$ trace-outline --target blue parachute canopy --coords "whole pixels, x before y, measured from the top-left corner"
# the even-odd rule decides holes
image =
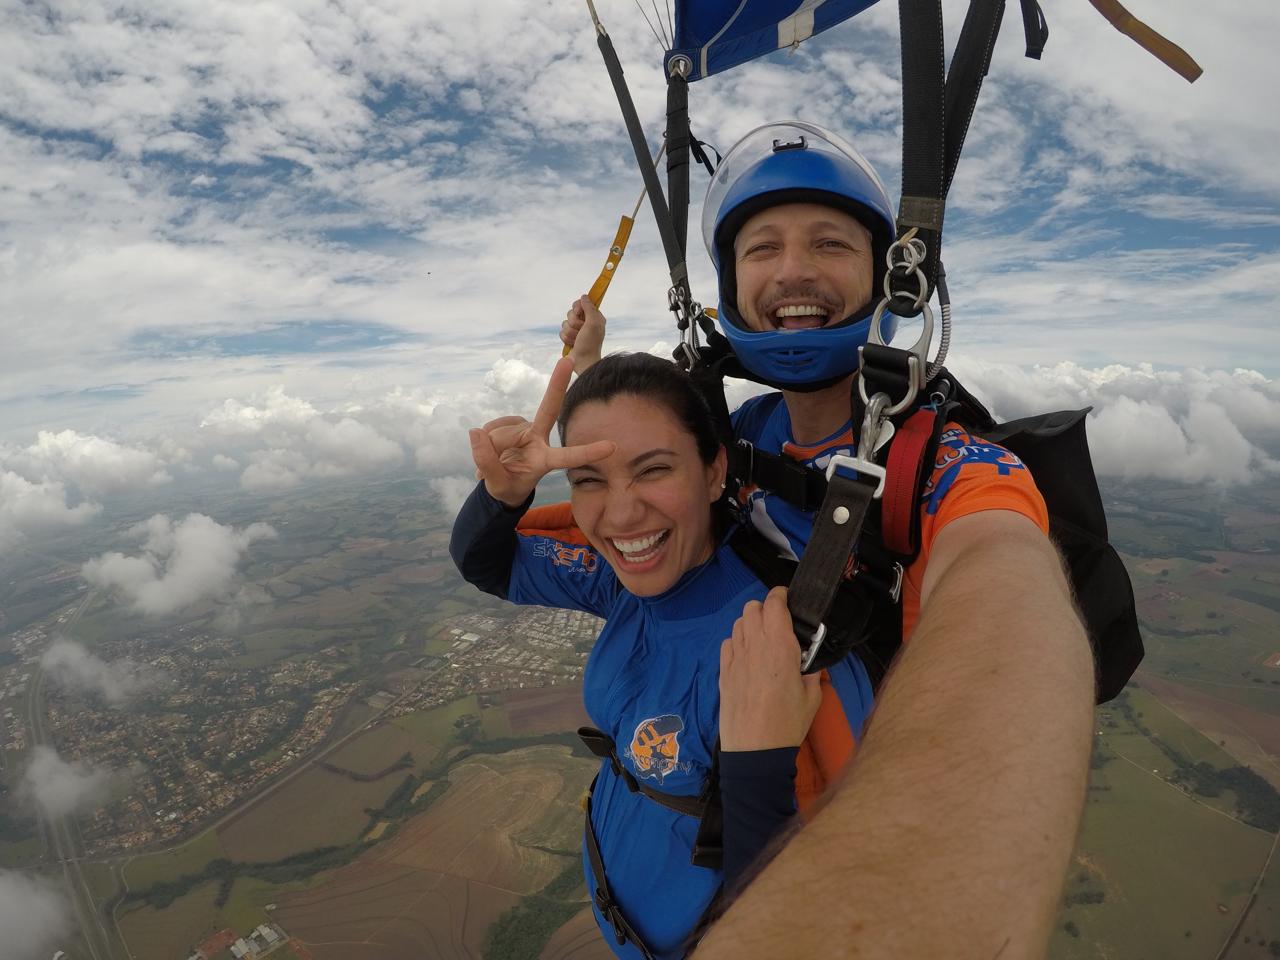
[[[733,67],[764,54],[793,46],[861,12],[877,0],[675,0],[674,45],[665,58],[664,68],[668,68],[673,58],[683,56],[692,64],[687,80],[693,81]]]

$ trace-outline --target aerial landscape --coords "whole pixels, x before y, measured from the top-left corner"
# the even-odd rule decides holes
[[[1146,658],[1117,697],[1088,714],[1084,652],[1054,642],[1068,633],[1046,545],[964,480],[984,470],[1032,516],[1040,504],[1004,451],[964,440],[907,540],[955,489],[979,515],[962,529],[1009,530],[932,556],[1000,556],[947,605],[971,628],[930,630],[950,646],[915,675],[946,678],[966,699],[879,696],[880,722],[915,724],[900,753],[938,751],[896,794],[868,773],[841,794],[927,842],[928,863],[895,841],[887,870],[938,884],[894,901],[895,886],[842,875],[840,910],[807,893],[802,861],[781,889],[804,902],[770,911],[786,856],[698,949],[710,956],[757,920],[774,936],[946,943],[932,953],[989,959],[1001,937],[1046,940],[1049,960],[1280,960],[1280,163],[1280,127],[1254,97],[1280,88],[1273,0],[946,3],[914,25],[875,0],[493,0],[462,4],[433,0],[9,0],[0,19],[0,960],[610,960],[584,879],[583,815],[601,760],[579,741],[588,659],[619,649],[587,614],[501,602],[463,581],[449,553],[452,526],[475,484],[536,448],[544,466],[571,462],[548,377],[582,375],[599,349],[706,363],[724,387],[725,414],[766,388],[786,391],[765,426],[790,456],[842,441],[843,382],[877,389],[877,354],[911,392],[881,432],[873,415],[854,423],[851,452],[927,451],[914,407],[949,413],[948,390],[971,393],[1000,422],[1080,410],[1114,545],[1131,579]],[[715,896],[676,825],[645,832],[630,815],[610,819],[645,884],[646,921]],[[852,750],[868,771],[910,768],[873,762],[874,698],[827,676],[826,725],[841,752],[827,764],[814,736],[784,794],[820,805]],[[696,688],[706,743],[732,732],[734,711],[773,737],[771,695],[805,685],[753,686],[709,648]],[[653,517],[611,530],[620,570],[646,578],[695,553]],[[891,825],[832,816],[846,873]],[[1048,499],[1092,492],[1068,469],[1048,484],[1029,451],[1067,421],[1044,419],[1021,448]],[[600,674],[629,681],[670,626],[616,617],[642,646]],[[667,421],[641,405],[594,444],[636,442]],[[493,540],[476,541],[467,576],[501,594],[504,581]],[[757,531],[806,550],[764,495],[747,493]],[[900,600],[904,567],[870,549],[863,581]],[[1008,629],[989,647],[966,644],[990,613],[991,629],[1043,618],[1042,632]],[[571,478],[552,471],[535,492],[542,505],[569,499]],[[677,744],[666,704],[632,728]],[[945,562],[918,573],[921,605],[950,580]],[[638,702],[590,682],[592,715]],[[1059,899],[1054,884],[1072,840],[1062,821],[1084,810]],[[785,850],[826,843],[821,823]],[[768,439],[749,430],[748,474]],[[911,500],[895,464],[896,503]]]
[[[459,581],[446,552],[451,515],[411,476],[314,488],[284,497],[206,499],[201,507],[234,527],[252,516],[275,532],[248,546],[235,601],[198,605],[179,615],[145,618],[85,578],[85,568],[134,518],[23,546],[6,557],[0,642],[1,864],[59,883],[75,912],[75,932],[57,945],[70,960],[182,960],[190,956],[377,957],[589,958],[609,955],[585,911],[580,859],[580,798],[597,766],[571,733],[582,721],[580,673],[599,626],[586,615],[501,605]],[[1088,805],[1053,944],[1052,957],[1239,958],[1280,952],[1280,573],[1280,487],[1273,484],[1211,492],[1167,483],[1114,483],[1106,491],[1113,536],[1133,576],[1148,657],[1123,696],[1099,708]],[[30,804],[30,783],[51,756],[79,799]]]

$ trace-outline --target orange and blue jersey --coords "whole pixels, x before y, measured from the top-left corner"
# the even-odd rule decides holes
[[[933,468],[921,494],[921,550],[915,562],[905,571],[902,596],[904,642],[908,641],[919,617],[921,587],[934,539],[947,524],[963,516],[987,510],[1009,510],[1026,516],[1048,535],[1048,516],[1045,503],[1025,465],[1009,450],[969,433],[957,423],[947,423],[940,437]],[[802,445],[793,441],[790,417],[781,393],[770,393],[749,399],[732,414],[735,438],[750,440],[760,450],[789,456],[805,465],[824,470],[833,454],[854,455],[856,449],[851,422],[816,444]],[[748,487],[740,495],[741,510],[753,527],[795,560],[802,553],[812,531],[813,515],[761,489]]]
[[[517,532],[523,510],[509,510],[479,485],[455,522],[451,551],[466,580],[512,602],[582,610],[607,620],[584,668],[584,702],[594,725],[614,739],[620,761],[639,782],[668,794],[699,796],[707,779],[718,732],[720,647],[748,600],[762,600],[768,590],[726,545],[659,596],[640,598],[623,589],[610,566],[585,544],[570,542],[572,527],[567,507],[535,509]],[[630,792],[624,781],[604,762],[592,796],[592,821],[613,897],[656,958],[683,957],[687,939],[722,884],[722,872],[690,864],[699,821]],[[832,693],[825,722],[841,726],[847,743],[859,732],[871,704],[870,685],[860,663],[851,657],[827,671],[823,682]],[[733,784],[756,786],[761,775],[729,762],[731,782],[721,775],[726,817],[726,863],[730,857]],[[597,910],[597,920],[608,943],[621,958],[641,956],[630,943],[619,946]],[[794,811],[791,768],[783,756],[785,804]],[[589,891],[594,889],[591,864],[583,857]],[[779,757],[773,755],[768,769],[777,772]]]

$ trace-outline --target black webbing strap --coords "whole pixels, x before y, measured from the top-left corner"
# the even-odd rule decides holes
[[[694,158],[706,169],[709,176],[714,176],[717,167],[722,162],[722,158],[716,149],[707,142],[699,140],[691,135],[690,150]],[[715,155],[716,159],[714,165],[708,157],[704,147],[710,150]]]
[[[727,448],[729,473],[741,482],[752,484],[780,497],[792,505],[807,512],[815,511],[822,504],[827,485],[825,477],[821,472],[805,466],[792,458],[760,450],[746,440],[739,440]]]
[[[1024,31],[1026,46],[1025,57],[1033,59],[1040,59],[1047,41],[1049,32],[1047,22],[1044,17],[1043,12],[1037,0],[1021,0],[1021,7],[1024,24]]]
[[[653,955],[623,914],[612,896],[607,883],[605,869],[599,847],[592,824],[591,799],[595,784],[594,779],[585,799],[584,843],[586,847],[595,885],[592,895],[596,907],[612,927],[617,944],[621,946],[630,941],[646,960],[653,960]]]
[[[788,592],[788,605],[799,640],[814,654],[827,630],[825,623],[863,525],[867,511],[874,498],[875,482],[869,478],[851,478],[837,471],[829,478],[824,500],[814,519],[812,534],[800,560]]]
[[[687,269],[682,245],[678,238],[668,205],[633,101],[626,84],[622,68],[609,36],[602,26],[597,26],[597,41],[614,89],[643,179],[650,204],[654,214],[668,264],[673,287],[688,292]]]
[[[987,73],[1005,8],[1005,0],[971,0],[945,82],[945,137],[946,171],[941,194],[944,201],[952,181],[966,136],[977,102],[982,82]],[[929,277],[932,282],[936,275],[930,272]]]
[[[945,203],[989,63],[1005,9],[1005,0],[971,0],[953,56],[950,71],[946,72],[941,0],[899,0],[902,52],[904,131],[902,193],[897,224],[900,239],[914,227],[928,252],[922,267],[931,291],[938,277]],[[1037,0],[1020,0],[1027,44],[1026,56],[1038,59],[1048,38],[1048,27]],[[920,311],[909,298],[895,297],[891,308],[902,317],[916,316]]]
[[[723,865],[723,810],[720,797],[719,780],[719,771],[721,748],[718,736],[711,755],[711,763],[704,788],[700,799],[703,809],[691,859],[693,865],[721,871]]]
[[[639,781],[621,762],[616,752],[616,746],[612,738],[598,729],[590,727],[580,727],[577,732],[580,738],[593,754],[609,761],[613,771],[624,783],[630,792],[637,793],[658,804],[679,813],[701,819],[706,804],[702,797],[675,795],[656,790]]]
[[[926,246],[927,260],[921,266],[931,287],[937,272],[944,212],[945,114],[945,57],[941,0],[899,0],[902,57],[903,127],[902,191],[897,222],[899,238],[913,228]],[[917,316],[922,310],[894,302],[893,312],[904,317]]]
[[[669,77],[667,85],[667,116],[666,139],[668,205],[672,218],[675,237],[682,253],[687,250],[687,227],[690,183],[689,160],[691,143],[688,106],[688,82],[678,74]]]

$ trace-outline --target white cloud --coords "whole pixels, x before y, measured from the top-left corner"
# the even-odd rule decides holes
[[[128,661],[106,662],[88,651],[84,646],[64,638],[59,638],[47,648],[41,658],[41,666],[55,684],[73,689],[95,693],[109,704],[115,706],[123,704],[151,688],[160,679],[152,670]]]
[[[275,386],[257,401],[245,404],[231,398],[205,416],[200,426],[223,439],[262,447],[246,452],[250,462],[240,478],[245,489],[260,491],[287,489],[309,479],[340,477],[369,473],[398,466],[404,457],[401,446],[372,427],[349,416],[323,415],[310,403],[287,394],[281,386]],[[230,458],[224,456],[220,468],[229,468]]]
[[[34,804],[46,818],[60,818],[92,807],[106,797],[111,777],[111,772],[95,768],[81,761],[64,761],[53,748],[36,745],[18,787],[18,795]]]
[[[126,556],[118,552],[106,553],[86,563],[82,569],[83,576],[94,586],[114,591],[141,613],[158,616],[174,613],[206,600],[224,601],[232,597],[236,584],[236,568],[254,541],[274,538],[277,532],[265,523],[254,523],[242,529],[221,525],[205,515],[192,513],[175,524],[166,516],[158,514],[134,529],[133,534],[146,537],[142,555]]]
[[[958,358],[950,367],[999,417],[1010,419],[1050,410],[1095,407],[1088,424],[1092,457],[1100,476],[1157,477],[1190,483],[1226,486],[1250,483],[1275,472],[1280,454],[1280,384],[1250,370],[1220,371],[1197,370],[1157,371],[1149,365],[1134,367],[1115,365],[1092,369],[1069,363],[1027,369]]]
[[[21,540],[25,535],[59,527],[74,526],[85,522],[101,509],[97,503],[82,501],[74,506],[68,505],[66,489],[62,483],[54,481],[32,482],[11,471],[0,469],[0,550],[6,549]]]
[[[475,487],[477,482],[473,476],[446,476],[435,478],[429,481],[428,486],[437,496],[439,505],[447,513],[457,513],[461,508]]]
[[[172,478],[167,472],[159,456],[154,452],[95,435],[86,435],[68,429],[57,432],[40,431],[34,443],[7,455],[8,462],[29,477],[58,480],[74,484],[86,493],[99,494],[170,482]]]
[[[6,957],[16,960],[46,960],[60,938],[66,936],[72,929],[71,917],[67,904],[59,890],[49,882],[13,870],[0,868],[0,929],[3,933]]]

